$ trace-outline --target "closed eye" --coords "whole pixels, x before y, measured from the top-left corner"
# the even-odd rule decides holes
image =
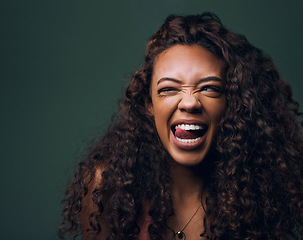
[[[178,93],[179,91],[179,89],[172,87],[165,87],[163,88],[162,88],[158,90],[157,89],[157,93],[161,96],[174,95]]]

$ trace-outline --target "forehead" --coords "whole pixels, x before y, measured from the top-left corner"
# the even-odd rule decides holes
[[[214,75],[222,78],[224,74],[225,66],[224,62],[206,49],[200,46],[194,45],[190,46],[186,45],[176,45],[169,48],[160,54],[158,56],[155,61],[153,72],[153,78],[166,77],[175,77],[179,78],[184,79],[191,77],[198,77],[200,78],[209,76]]]

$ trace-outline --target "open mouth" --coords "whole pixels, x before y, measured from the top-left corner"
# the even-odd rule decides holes
[[[205,134],[208,128],[207,125],[193,124],[176,124],[178,125],[173,125],[171,130],[176,139],[177,140],[182,143],[195,143],[199,141]]]

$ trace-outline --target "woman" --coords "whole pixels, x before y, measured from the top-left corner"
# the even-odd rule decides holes
[[[287,239],[299,239],[302,234],[303,215],[302,176],[303,144],[299,123],[299,105],[292,97],[290,86],[282,81],[271,60],[258,49],[249,44],[245,37],[232,32],[223,27],[219,19],[213,14],[205,13],[197,16],[169,16],[163,25],[152,37],[147,45],[144,66],[134,73],[121,104],[118,116],[101,139],[91,147],[86,160],[79,164],[74,181],[67,190],[60,233],[62,239],[66,233],[82,234],[83,239]]]

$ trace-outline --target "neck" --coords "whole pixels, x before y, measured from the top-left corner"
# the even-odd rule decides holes
[[[172,196],[174,208],[180,205],[184,207],[191,205],[197,206],[201,204],[201,200],[204,201],[207,194],[208,183],[209,177],[209,173],[213,171],[212,168],[213,168],[212,164],[215,158],[216,158],[215,154],[209,153],[198,166],[188,166],[180,164],[175,161],[171,158],[171,169],[172,191]]]
[[[181,165],[174,162],[172,165],[172,192],[174,205],[192,206],[193,204],[198,206],[201,201],[201,196],[203,187],[205,183],[203,174],[199,173],[197,166],[193,167]]]
[[[206,184],[207,177],[203,170],[206,166],[196,166],[192,167],[179,164],[172,160],[171,167],[172,193],[172,201],[174,214],[168,218],[167,223],[168,228],[166,234],[167,239],[178,239],[182,240],[186,239],[201,239],[200,235],[203,231],[203,221],[205,213],[202,206],[201,201],[205,202],[205,194],[203,194]]]

